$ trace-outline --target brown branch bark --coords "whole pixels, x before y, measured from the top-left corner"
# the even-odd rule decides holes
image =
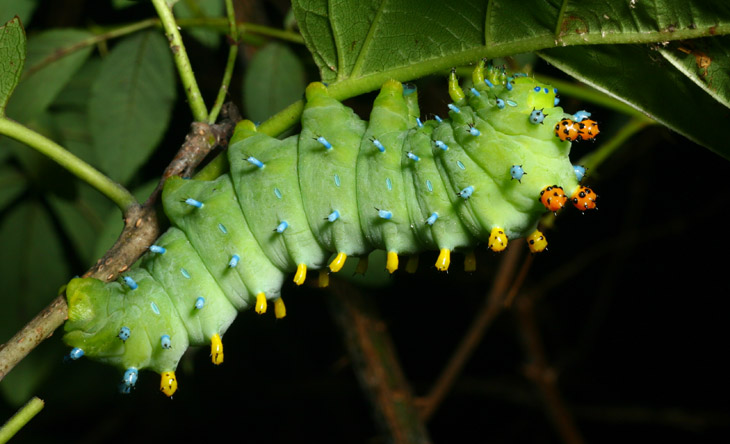
[[[411,390],[398,360],[396,352],[386,326],[375,309],[371,298],[365,297],[350,285],[334,278],[331,283],[332,295],[330,299],[331,312],[344,334],[344,338],[356,374],[374,409],[376,421],[389,441],[397,444],[414,443],[431,443],[430,438],[415,406]]]
[[[160,225],[157,218],[155,205],[165,181],[168,177],[175,175],[189,176],[192,172],[215,146],[226,146],[240,115],[234,105],[224,106],[221,123],[213,125],[195,122],[178,152],[163,174],[157,187],[144,204],[131,207],[124,215],[124,229],[113,246],[83,276],[108,281],[115,279],[126,270],[145,252],[148,247],[160,234]],[[32,350],[53,333],[68,317],[68,307],[63,292],[8,341],[0,346],[0,381]]]

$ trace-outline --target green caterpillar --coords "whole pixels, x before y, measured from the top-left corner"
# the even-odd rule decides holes
[[[387,251],[387,270],[392,273],[398,268],[399,255],[414,255],[425,250],[439,250],[436,268],[447,271],[454,249],[467,252],[466,269],[474,269],[473,249],[480,241],[496,252],[506,248],[508,240],[526,236],[531,252],[543,251],[548,244],[536,224],[545,210],[557,211],[568,201],[563,189],[574,190],[571,200],[581,211],[595,207],[595,193],[579,184],[583,173],[569,162],[570,139],[562,136],[566,120],[572,124],[590,115],[583,111],[572,117],[558,107],[557,90],[524,75],[510,75],[481,61],[473,72],[473,86],[465,95],[453,72],[449,81],[449,119],[420,120],[416,92],[396,81],[386,81],[375,101],[369,123],[360,119],[353,111],[331,97],[324,83],[308,85],[301,134],[281,140],[259,133],[251,121],[240,122],[229,145],[230,173],[209,182],[172,177],[164,184],[163,205],[172,227],[155,242],[135,267],[126,272],[120,281],[107,283],[88,278],[71,280],[66,289],[70,312],[63,340],[73,348],[70,359],[86,356],[125,369],[120,391],[128,393],[136,382],[139,369],[148,368],[162,374],[161,391],[170,397],[178,387],[174,371],[188,345],[211,344],[212,362],[219,365],[223,360],[222,336],[239,311],[253,305],[258,313],[266,312],[267,301],[273,301],[277,318],[286,316],[280,290],[286,275],[293,272],[296,284],[303,284],[308,270],[325,268],[326,263],[331,272],[339,272],[348,256],[364,257],[375,248]],[[591,121],[591,134],[598,134],[597,124]]]

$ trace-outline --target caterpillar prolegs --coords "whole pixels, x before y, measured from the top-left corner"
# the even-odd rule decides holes
[[[279,292],[286,276],[293,272],[296,284],[303,284],[310,269],[339,271],[348,257],[364,257],[375,248],[387,251],[387,270],[392,273],[399,268],[399,255],[413,255],[426,250],[439,250],[436,269],[448,271],[452,250],[470,251],[480,242],[496,252],[505,249],[509,240],[526,236],[531,252],[543,251],[548,244],[536,225],[544,211],[559,211],[569,200],[582,211],[596,207],[592,189],[579,185],[586,170],[569,163],[571,140],[593,138],[599,127],[589,120],[590,135],[578,125],[590,115],[584,111],[568,116],[558,105],[557,90],[528,76],[508,73],[480,62],[473,73],[473,87],[464,92],[453,72],[449,80],[449,118],[420,121],[416,90],[393,80],[385,83],[374,103],[369,122],[361,120],[352,110],[330,96],[326,85],[314,82],[307,87],[300,134],[281,140],[259,133],[251,121],[239,122],[227,152],[231,172],[210,181],[169,178],[163,190],[163,205],[172,227],[153,244],[139,262],[116,282],[106,283],[88,278],[75,278],[65,288],[70,310],[64,339],[72,348],[70,359],[86,356],[124,369],[120,390],[126,393],[134,386],[140,369],[148,368],[162,374],[161,391],[170,397],[178,387],[174,371],[188,345],[210,344],[213,364],[223,362],[222,336],[240,310],[251,307],[263,314],[272,301],[277,318],[287,313]],[[562,132],[570,121],[569,136]]]

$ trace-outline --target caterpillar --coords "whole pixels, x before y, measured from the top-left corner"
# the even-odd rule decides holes
[[[106,283],[90,278],[74,278],[66,287],[69,310],[64,339],[72,349],[68,358],[88,357],[123,369],[120,391],[128,394],[136,383],[139,370],[146,368],[161,374],[160,390],[169,397],[177,390],[176,366],[189,345],[210,344],[212,363],[221,364],[224,358],[221,338],[240,310],[251,307],[263,314],[272,302],[277,319],[287,315],[280,291],[286,275],[294,272],[293,282],[301,286],[310,270],[319,270],[323,286],[330,272],[338,272],[349,257],[364,257],[375,248],[387,251],[386,269],[393,274],[399,267],[399,255],[414,255],[427,249],[440,251],[434,267],[442,271],[449,270],[453,250],[467,252],[466,268],[474,269],[473,250],[481,242],[496,253],[505,249],[510,239],[525,237],[531,253],[545,250],[548,242],[536,226],[544,211],[558,212],[570,200],[581,212],[595,208],[596,194],[580,184],[586,168],[570,164],[569,153],[572,139],[562,137],[561,122],[575,118],[558,107],[557,89],[522,74],[511,75],[481,60],[472,73],[472,86],[465,92],[452,70],[448,83],[450,98],[448,118],[420,119],[416,89],[394,80],[385,82],[375,100],[369,122],[363,121],[349,108],[330,96],[326,84],[315,82],[306,87],[300,134],[280,140],[258,132],[254,123],[244,120],[237,125],[227,152],[231,172],[209,181],[173,177],[167,180],[162,193],[163,208],[172,225],[118,281]]]

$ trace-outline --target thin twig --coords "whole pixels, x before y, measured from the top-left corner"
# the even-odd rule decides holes
[[[458,376],[480,342],[486,330],[504,307],[503,301],[513,277],[520,255],[522,239],[512,242],[509,248],[502,258],[493,286],[486,298],[485,303],[439,377],[428,395],[418,400],[422,418],[425,422],[431,417],[450,390]]]
[[[175,158],[167,168],[156,189],[144,204],[131,206],[124,214],[125,227],[112,248],[87,271],[83,276],[109,281],[128,269],[146,250],[151,243],[159,236],[160,230],[156,215],[155,205],[165,179],[173,175],[189,176],[191,172],[205,157],[215,145],[225,145],[232,134],[236,121],[241,118],[236,108],[228,106],[224,108],[224,121],[217,125],[209,125],[202,123],[195,123]],[[68,310],[65,294],[61,294],[8,341],[0,346],[0,381],[29,353],[67,320]]]
[[[391,443],[427,443],[431,442],[425,427],[414,404],[411,390],[398,360],[395,349],[386,326],[375,309],[371,298],[366,298],[350,285],[339,280],[332,280],[331,311],[342,330],[355,372],[363,389],[371,400],[377,421]]]
[[[526,368],[525,375],[536,384],[542,394],[548,413],[563,440],[567,444],[582,444],[584,440],[576,426],[571,412],[566,407],[557,385],[557,376],[554,370],[549,366],[537,324],[534,318],[534,305],[531,299],[522,297],[517,299],[516,310],[519,323],[523,335],[526,352],[530,359],[530,363]]]
[[[0,444],[4,444],[11,438],[35,416],[44,408],[44,401],[37,397],[34,397],[28,402],[0,428]]]

